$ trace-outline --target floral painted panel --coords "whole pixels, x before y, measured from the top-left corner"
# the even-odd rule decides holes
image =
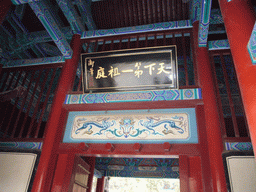
[[[139,110],[132,112],[122,111],[100,112],[95,112],[82,114],[78,112],[70,112],[64,138],[64,142],[86,142],[90,143],[115,142],[148,142],[154,142],[159,143],[168,141],[189,141],[193,137],[191,142],[197,142],[197,135],[195,119],[195,114],[191,113],[192,108],[188,114],[188,112],[180,110],[176,109],[175,113],[171,113],[167,110],[156,110],[148,112],[145,110]],[[190,131],[192,127],[194,131]]]

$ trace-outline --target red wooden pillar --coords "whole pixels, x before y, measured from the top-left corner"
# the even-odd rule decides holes
[[[255,97],[256,93],[256,66],[252,64],[252,62],[247,49],[247,45],[249,41],[255,22],[255,18],[256,18],[254,10],[250,0],[232,0],[230,3],[225,0],[219,0],[219,2],[228,38],[233,59],[240,88],[242,99],[244,106],[245,111],[251,138],[254,150],[255,153],[256,151],[256,101]]]
[[[206,135],[208,142],[209,155],[211,168],[211,172],[213,181],[213,187],[214,191],[223,192],[227,191],[224,169],[222,158],[223,147],[221,135],[219,118],[218,113],[216,96],[214,90],[214,83],[213,76],[211,68],[209,56],[207,47],[200,47],[199,49],[198,42],[198,33],[199,23],[197,20],[193,25],[194,50],[195,54],[195,59],[197,66],[199,78],[199,84],[202,89],[202,93],[204,105],[205,112],[206,130]]]
[[[182,155],[180,156],[179,157],[179,164],[180,170],[179,168],[180,176],[180,191],[183,192],[190,192],[189,183],[189,169],[188,156]]]
[[[87,187],[88,187],[87,191],[90,192],[91,192],[92,188],[93,179],[95,166],[95,162],[96,158],[94,157],[87,157],[86,156],[85,161],[90,167],[90,174],[88,180]]]
[[[69,190],[72,173],[74,167],[75,159],[75,154],[59,154],[57,164],[55,171],[55,174],[53,184],[51,190],[51,191],[56,192],[60,192],[67,191]]]
[[[6,15],[10,8],[12,4],[11,0],[0,0],[0,25],[2,24],[3,20],[4,20]]]
[[[103,177],[98,179],[97,181],[97,185],[96,192],[103,192],[104,190],[104,184],[105,178],[103,175]]]
[[[65,100],[66,95],[71,88],[74,77],[76,73],[77,68],[79,59],[80,59],[81,47],[80,35],[75,34],[73,37],[71,42],[71,46],[73,50],[73,55],[72,59],[66,60],[61,74],[52,107],[50,116],[49,116],[47,125],[46,130],[46,135],[44,141],[41,155],[40,160],[35,178],[33,183],[32,192],[49,192],[55,167],[56,162],[57,160],[57,156],[56,151],[58,147],[61,140],[61,136],[63,131],[63,125],[62,123],[65,117],[65,111],[62,107]]]

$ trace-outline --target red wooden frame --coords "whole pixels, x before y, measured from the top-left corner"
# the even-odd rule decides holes
[[[222,155],[223,149],[222,138],[219,119],[218,108],[218,104],[216,101],[216,96],[214,90],[214,81],[213,77],[212,70],[210,63],[209,55],[207,47],[199,47],[197,43],[198,42],[198,38],[199,22],[197,21],[193,23],[193,29],[194,41],[193,50],[195,53],[195,58],[198,69],[199,81],[202,91],[205,112],[206,134],[208,141],[208,146],[210,161],[212,178],[213,180],[213,189],[216,191],[227,191],[226,183],[225,179],[224,168],[222,160]]]
[[[1,74],[6,74],[2,80],[3,84],[1,91],[12,89],[17,87],[19,84],[27,89],[27,93],[22,98],[18,98],[18,97],[14,99],[14,105],[8,105],[7,106],[8,102],[4,103],[6,107],[1,110],[6,115],[3,115],[0,126],[4,134],[1,140],[4,141],[18,141],[20,140],[29,142],[30,138],[38,138],[40,132],[40,137],[43,137],[43,128],[41,128],[43,118],[51,91],[54,80],[55,80],[56,71],[61,69],[64,63],[57,63],[59,64],[54,64],[34,66],[21,67],[9,68],[3,68]],[[35,99],[36,99],[36,103],[33,109],[33,114],[31,115],[30,110]],[[49,77],[48,75],[52,69],[50,84],[49,82],[46,86],[46,82]],[[44,90],[48,90],[45,96],[44,102],[41,102]],[[37,122],[36,117],[38,114],[40,111],[40,116]],[[9,78],[9,83],[7,87],[4,86]],[[38,91],[40,92],[37,98],[35,96]],[[41,78],[44,72],[44,79]],[[22,103],[18,106],[19,101]],[[39,137],[38,141],[42,140]],[[26,112],[23,111],[25,107]],[[43,81],[40,83],[40,79]],[[8,75],[12,74],[11,77]],[[37,77],[35,75],[37,72]],[[21,82],[21,78],[23,78]],[[35,80],[35,84],[33,84]],[[29,81],[29,83],[26,82]],[[27,99],[30,98],[30,100]]]
[[[215,87],[218,103],[219,108],[220,120],[222,130],[223,142],[250,142],[249,131],[246,118],[246,115],[243,109],[243,113],[245,124],[246,129],[248,137],[241,137],[239,130],[239,127],[237,121],[237,117],[235,113],[233,98],[232,99],[230,84],[228,78],[228,74],[226,68],[226,63],[224,59],[224,56],[228,55],[231,59],[231,63],[232,62],[232,58],[230,50],[220,50],[216,51],[210,51],[209,53],[212,67],[214,75]],[[218,56],[220,59],[221,63],[220,63],[223,70],[223,74],[226,86],[226,87],[231,114],[232,122],[234,130],[233,129],[234,135],[234,137],[227,136],[227,128],[225,124],[223,112],[222,107],[221,99],[219,90],[218,85],[216,71],[214,59],[214,56]],[[238,93],[241,97],[241,95],[239,87],[238,88],[239,92]],[[241,103],[242,105],[243,107],[243,103]],[[237,85],[238,87],[238,82]]]

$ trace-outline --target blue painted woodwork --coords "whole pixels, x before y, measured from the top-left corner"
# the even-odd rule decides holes
[[[15,13],[19,19],[22,19],[24,13],[25,7],[25,5],[23,4],[19,5],[18,4],[15,8]]]
[[[8,16],[6,18],[13,27],[15,30],[17,34],[22,33],[28,33],[28,32],[18,17],[14,14],[12,13],[14,12],[9,12]]]
[[[78,14],[75,9],[71,1],[67,0],[57,0],[57,2],[59,6],[63,12],[65,16],[70,24],[71,27],[74,34],[82,34],[83,31],[85,31],[85,29],[78,15]]]
[[[43,143],[41,142],[0,142],[0,147],[3,148],[8,148],[23,149],[36,149],[41,150],[42,148]]]
[[[210,24],[220,24],[224,23],[221,13],[222,12],[218,9],[213,9],[211,10],[210,19]]]
[[[190,15],[191,22],[194,23],[194,22],[199,20],[200,19],[201,11],[201,1],[203,0],[191,0],[190,3],[191,8]]]
[[[30,6],[46,29],[61,52],[66,59],[70,59],[72,56],[73,52],[70,46],[65,37],[59,28],[52,15],[43,1],[38,1],[40,2],[35,2],[29,3]]]
[[[226,49],[230,49],[229,43],[227,39],[223,40],[209,41],[208,44],[209,50],[215,50]]]
[[[189,20],[183,20],[181,21],[175,21],[159,23],[144,25],[137,26],[131,27],[127,27],[112,29],[102,30],[86,31],[82,34],[81,39],[86,39],[96,37],[104,37],[109,36],[122,35],[127,34],[148,32],[165,30],[180,29],[188,28],[192,28],[191,21]]]
[[[79,10],[83,21],[86,25],[89,31],[90,30],[96,30],[97,28],[93,20],[90,7],[90,1],[80,0],[75,0],[74,2],[77,6]]]
[[[41,0],[11,0],[13,4],[18,5],[24,4],[27,3],[36,2]]]
[[[202,0],[201,9],[201,16],[199,24],[199,34],[198,41],[199,47],[206,47],[207,45],[208,34],[209,26],[210,16],[212,0]]]
[[[151,178],[178,178],[179,176],[179,159],[177,158],[164,158],[166,159],[158,158],[123,158],[101,157],[97,157],[96,160],[95,164],[95,168],[101,172],[103,176],[126,177],[135,177],[146,178],[150,177]]]
[[[52,39],[48,32],[46,31],[37,31],[39,32],[34,32],[30,33],[29,37],[31,42],[32,40],[35,43],[39,43],[52,41]],[[63,27],[61,30],[62,34],[64,35],[66,39],[71,40],[72,38],[73,33],[72,32],[71,27]]]
[[[252,143],[250,142],[226,142],[225,145],[226,150],[231,150],[242,151],[246,151],[253,150],[252,145]]]
[[[105,93],[97,93],[81,94],[67,95],[66,97],[65,104],[81,104],[102,103],[106,103],[127,102],[131,102],[152,101],[160,101],[181,100],[202,99],[201,89],[174,89],[172,90],[167,90],[145,91],[123,92],[116,92],[118,93],[113,92]]]
[[[250,38],[249,42],[247,46],[251,59],[253,64],[256,64],[256,21]]]
[[[58,48],[50,44],[46,43],[42,43],[40,44],[40,48],[42,48],[48,55],[52,56],[61,55],[61,54]]]
[[[48,64],[57,63],[65,62],[65,58],[62,56],[58,56],[54,57],[47,57],[43,58],[31,59],[23,60],[25,59],[19,60],[6,61],[6,63],[4,63],[6,67],[11,67],[24,66],[28,66],[33,64],[34,65]]]
[[[7,63],[5,62],[14,63],[10,60],[19,59],[27,59],[35,57],[40,58],[52,56],[60,56],[61,54],[52,46],[42,43],[52,41],[52,38],[49,34],[49,28],[53,35],[57,34],[58,35],[62,33],[62,36],[58,36],[60,41],[58,42],[63,48],[66,40],[68,43],[74,33],[83,33],[83,38],[100,37],[122,34],[128,34],[156,30],[164,30],[177,29],[185,27],[192,27],[192,23],[198,19],[202,24],[199,31],[199,46],[207,46],[207,38],[208,34],[216,34],[225,33],[225,29],[219,29],[218,25],[224,23],[219,9],[215,9],[211,10],[211,16],[210,13],[210,9],[208,5],[209,0],[190,0],[190,17],[191,21],[186,20],[190,24],[182,26],[182,21],[178,21],[131,27],[103,30],[97,30],[91,14],[91,1],[81,0],[75,0],[71,1],[65,0],[57,0],[58,4],[54,3],[50,5],[53,7],[47,7],[49,12],[54,20],[58,19],[58,30],[48,27],[47,31],[40,31],[29,33],[23,25],[21,21],[26,5],[33,3],[39,3],[48,6],[49,1],[41,0],[12,0],[13,4],[17,5],[13,11],[9,13],[6,20],[15,30],[15,34],[7,36],[3,34],[10,34],[10,30],[3,29],[5,26],[1,26],[3,35],[2,39],[0,38],[2,52],[0,54],[2,63]],[[53,11],[60,10],[59,6],[70,25],[70,26],[63,27],[63,23]],[[223,42],[209,42],[210,50],[216,49],[219,44],[218,49],[222,47]],[[209,16],[210,15],[209,22],[205,27],[205,18]],[[252,48],[248,48],[252,59],[254,58]],[[92,45],[90,43],[89,52],[93,51]],[[208,31],[208,29],[210,23],[212,28],[209,33]],[[84,26],[86,24],[89,31],[85,31]],[[63,51],[60,51],[65,58],[70,58],[63,54]],[[84,44],[82,49],[86,50],[86,44]],[[136,38],[130,40],[136,42]],[[35,53],[30,55],[31,50]],[[128,40],[124,39],[121,41],[125,42]],[[228,49],[228,45],[223,47]],[[24,62],[33,64],[33,62],[28,62]],[[82,16],[79,18],[78,13]],[[158,39],[163,37],[157,36]],[[77,6],[78,10],[73,6]],[[107,44],[110,42],[104,42]]]

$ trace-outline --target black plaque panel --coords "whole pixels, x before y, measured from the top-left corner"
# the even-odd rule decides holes
[[[163,47],[145,48],[126,50],[117,51],[81,54],[81,59],[83,78],[83,88],[84,92],[95,91],[127,91],[138,90],[161,89],[176,89],[178,86],[176,46],[167,46]]]

